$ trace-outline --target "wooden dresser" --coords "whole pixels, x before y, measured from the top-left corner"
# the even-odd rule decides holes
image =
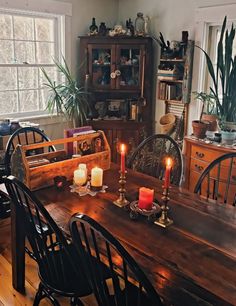
[[[224,146],[221,146],[217,143],[208,144],[201,140],[197,140],[190,136],[184,138],[183,152],[185,163],[185,180],[183,184],[183,188],[184,187],[192,192],[193,192],[196,184],[201,174],[206,167],[214,160],[220,156],[230,152],[236,152],[236,149],[229,148]],[[227,171],[228,166],[226,161],[222,168],[222,174]],[[236,181],[236,165],[233,171],[233,175],[231,179]]]

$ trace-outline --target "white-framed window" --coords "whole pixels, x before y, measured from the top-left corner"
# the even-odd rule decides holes
[[[46,88],[43,84],[45,81],[40,68],[43,67],[52,78],[57,82],[58,76],[53,59],[59,59],[64,54],[64,50],[62,34],[63,22],[64,20],[62,15],[57,15],[42,13],[38,13],[26,11],[0,10],[0,103],[0,117],[23,117],[46,114],[45,113],[48,92]]]
[[[205,50],[210,56],[214,63],[216,60],[216,53],[217,39],[219,39],[220,32],[223,21],[225,16],[227,16],[227,23],[230,27],[232,22],[236,21],[236,4],[225,4],[227,5],[211,6],[198,8],[195,13],[196,28],[195,29],[195,44]],[[195,77],[193,80],[193,86],[194,90],[199,92],[208,90],[211,80],[208,73],[204,54],[197,48],[195,48],[194,61],[194,70],[193,74]],[[200,116],[202,105],[201,101],[193,101],[192,106],[190,104],[190,115],[191,119],[195,119]]]

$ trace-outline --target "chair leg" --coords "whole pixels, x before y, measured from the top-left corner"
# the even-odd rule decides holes
[[[72,297],[70,300],[70,305],[73,306],[84,306],[84,305],[80,299],[75,297]]]
[[[43,290],[43,286],[40,282],[35,298],[34,301],[33,306],[38,306],[41,300],[46,296]]]

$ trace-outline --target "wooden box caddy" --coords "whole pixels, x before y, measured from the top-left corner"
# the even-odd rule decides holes
[[[27,185],[29,189],[34,190],[49,186],[54,184],[54,178],[57,176],[65,176],[68,180],[72,180],[74,170],[77,169],[79,163],[84,163],[87,165],[88,173],[90,174],[91,169],[96,166],[100,167],[104,170],[110,169],[110,147],[102,130],[94,133],[67,138],[59,139],[53,141],[27,145],[18,145],[12,156],[11,163],[12,174]],[[77,156],[69,159],[65,150],[59,150],[51,152],[47,152],[31,156],[27,156],[26,151],[47,148],[51,146],[63,145],[66,146],[66,144],[90,140],[97,138],[100,137],[102,141],[102,151],[82,156]]]

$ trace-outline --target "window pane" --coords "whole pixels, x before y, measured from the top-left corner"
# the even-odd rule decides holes
[[[53,58],[55,57],[54,48],[54,43],[48,43],[38,42],[40,43],[36,43],[37,57],[37,63],[46,64],[52,64],[53,62]]]
[[[14,63],[13,43],[13,41],[1,40],[0,41],[0,64]]]
[[[37,90],[28,90],[24,91],[19,91],[20,109],[21,107],[20,112],[24,112],[35,111],[39,110],[38,92]]]
[[[0,38],[8,39],[10,38],[11,40],[13,36],[12,29],[12,17],[10,15],[6,15],[0,14],[0,30],[1,28],[0,34]]]
[[[33,22],[33,18],[26,17],[20,16],[15,16],[13,17],[14,25],[14,38],[17,40],[33,40],[34,38],[34,31]]]
[[[51,80],[56,82],[58,80],[57,73],[57,69],[54,67],[44,67],[44,69]],[[39,83],[39,87],[45,87],[44,83],[48,83],[48,82],[44,75],[43,76],[43,72],[40,70],[39,78],[40,76]]]
[[[50,42],[54,41],[54,20],[53,20],[37,18],[35,20],[36,39],[38,41],[50,41]]]
[[[6,92],[0,92],[0,114],[4,114],[15,113],[17,112],[17,92],[15,91],[10,91]]]
[[[40,109],[45,110],[46,110],[47,102],[48,102],[48,98],[50,94],[50,93],[49,89],[45,88],[47,89],[41,89],[40,92]]]
[[[32,64],[35,63],[35,44],[31,42],[24,42],[16,41],[15,43],[16,57],[17,63],[24,63],[24,62]]]
[[[21,67],[23,68],[18,68],[19,88],[22,89],[33,89],[38,87],[38,68],[30,67]]]
[[[14,67],[0,67],[0,90],[8,90],[17,89],[17,79],[16,68]]]

